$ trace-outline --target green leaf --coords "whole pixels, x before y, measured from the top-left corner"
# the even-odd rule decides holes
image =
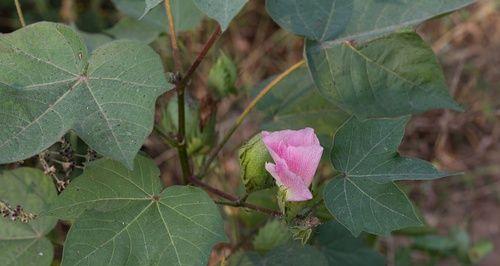
[[[198,188],[183,186],[174,186],[163,190],[159,176],[159,170],[152,160],[138,155],[133,172],[108,159],[102,159],[94,162],[87,166],[83,175],[77,178],[58,198],[48,211],[48,215],[55,215],[61,218],[69,218],[78,217],[70,230],[64,245],[63,265],[100,265],[104,262],[113,265],[206,265],[213,245],[226,240],[224,233],[223,222],[217,207],[205,192]]]
[[[65,25],[43,22],[30,25],[11,34],[2,35],[0,39],[0,104],[2,108],[0,115],[0,124],[4,125],[0,130],[0,163],[6,163],[24,159],[43,151],[61,138],[71,128],[94,150],[132,167],[135,155],[152,129],[155,103],[156,98],[172,86],[165,79],[160,58],[153,50],[146,45],[131,41],[115,41],[99,48],[89,57],[82,41],[75,31]]]
[[[291,240],[292,236],[290,231],[286,225],[278,220],[272,220],[264,226],[260,228],[252,243],[255,249],[260,252],[267,252],[273,249],[286,244]]]
[[[306,65],[294,71],[274,87],[257,105],[256,109],[264,115],[264,120],[260,127],[264,130],[300,129],[306,127],[313,127],[323,146],[327,147],[331,146],[331,136],[334,131],[348,119],[348,114],[333,104],[322,97],[313,82],[309,74]],[[257,94],[263,86],[259,86],[252,93]]]
[[[140,19],[152,27],[163,32],[168,32],[167,19],[164,6],[158,4],[163,3],[163,0],[138,0],[111,0],[119,10],[125,14],[135,19]],[[177,32],[189,31],[199,26],[204,16],[194,3],[193,0],[169,0],[171,1],[175,27]]]
[[[339,222],[346,226],[355,237],[362,231],[383,235],[389,234],[391,231],[407,227],[421,225],[421,222],[407,196],[391,181],[402,180],[428,180],[447,176],[435,169],[430,163],[417,159],[402,157],[397,153],[397,147],[403,138],[404,128],[409,119],[405,117],[396,119],[374,119],[362,121],[353,116],[336,133],[331,154],[331,160],[334,168],[342,173],[342,177],[332,180],[325,189],[324,195],[326,206]]]
[[[332,41],[337,43],[347,40],[364,40],[393,32],[406,27],[413,26],[441,14],[447,13],[466,6],[474,2],[473,0],[430,0],[406,1],[394,0],[390,1],[372,0],[314,0],[310,1],[296,0],[266,0],[267,9],[272,18],[282,27],[296,34],[304,36],[310,39],[323,42]]]
[[[355,238],[340,224],[336,222],[328,222],[328,223],[321,225],[317,230],[315,239],[320,249],[327,258],[329,265],[356,266],[375,266],[379,265],[381,266],[386,265],[384,258],[380,254],[366,246],[361,238]]]
[[[445,177],[450,174],[438,172],[432,164],[419,159],[402,157],[398,154],[397,149],[403,138],[405,126],[407,124],[409,117],[404,117],[396,119],[380,119],[360,120],[355,117],[351,117],[336,133],[334,139],[333,147],[330,155],[331,161],[335,169],[341,172],[347,177],[351,179],[368,179],[380,183],[385,183],[398,180],[428,180]]]
[[[117,40],[122,39],[134,40],[142,42],[146,44],[152,43],[158,36],[161,31],[155,28],[150,26],[148,23],[128,17],[122,17],[112,28],[103,31],[112,37]]]
[[[157,38],[161,31],[149,25],[148,23],[125,16],[109,29],[103,31],[103,33],[93,33],[85,32],[75,29],[85,42],[87,49],[91,52],[103,45],[114,40],[121,40],[125,39],[130,40],[135,40],[147,44],[149,44]]]
[[[10,266],[11,265],[43,265],[51,265],[53,254],[53,248],[51,242],[44,236],[57,224],[57,219],[50,217],[39,217],[28,223],[23,223],[19,221],[11,221],[6,218],[0,217],[0,265]],[[35,214],[44,211],[48,204],[56,198],[56,191],[51,177],[44,175],[42,171],[30,168],[20,168],[10,171],[4,171],[0,176],[0,200],[14,207],[20,205],[26,211]]]
[[[231,266],[262,266],[266,265],[279,266],[301,266],[305,265],[324,266],[329,265],[326,258],[323,254],[313,247],[308,245],[302,245],[298,243],[291,243],[284,246],[274,249],[266,254],[264,257],[255,252],[251,252],[237,253],[230,257],[228,264]]]
[[[325,203],[329,210],[341,224],[345,226],[356,237],[363,231],[379,235],[388,235],[391,231],[406,227],[422,225],[410,201],[404,193],[393,183],[378,183],[372,179],[352,179],[348,177],[344,178],[336,178],[328,183],[324,193]]]
[[[200,10],[201,10],[210,17],[218,21],[223,31],[227,29],[231,21],[240,11],[247,2],[247,0],[193,0]]]
[[[321,92],[327,99],[353,114],[362,117],[396,117],[409,114],[420,113],[431,109],[446,108],[461,110],[460,106],[453,101],[448,92],[444,76],[432,50],[416,33],[399,33],[375,40],[365,44],[357,46],[348,43],[327,47],[309,40],[306,45],[306,54],[309,68],[316,84]]]

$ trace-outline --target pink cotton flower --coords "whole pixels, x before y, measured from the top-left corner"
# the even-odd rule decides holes
[[[312,128],[307,128],[299,130],[286,130],[274,132],[262,131],[262,139],[276,164],[266,163],[265,168],[274,178],[277,184],[286,188],[286,201],[304,201],[312,199],[312,195],[309,189],[321,158],[323,149],[320,145],[319,141]]]

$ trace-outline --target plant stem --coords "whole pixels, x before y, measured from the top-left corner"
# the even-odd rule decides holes
[[[26,25],[24,17],[21,6],[19,2],[19,0],[14,0],[16,8],[18,14],[19,20],[23,28],[24,27],[26,26]]]
[[[185,124],[185,86],[179,86],[183,81],[176,81],[176,87],[178,102],[178,124],[177,147],[178,153],[183,175],[183,183],[185,183],[187,178],[191,173],[187,151],[187,144],[185,140],[186,135]],[[165,0],[165,7],[168,19],[169,28],[172,51],[174,62],[175,70],[177,71],[176,76],[182,71],[182,63],[180,59],[179,51],[175,28],[174,19],[172,14],[172,10],[170,0]]]
[[[275,210],[256,205],[244,202],[240,202],[220,201],[214,201],[216,204],[234,207],[238,207],[251,209],[260,212],[276,217],[281,217],[284,215],[279,211]]]
[[[209,192],[221,198],[223,198],[230,201],[215,201],[216,204],[225,205],[235,207],[241,207],[250,209],[277,217],[281,217],[282,213],[279,211],[259,206],[250,203],[244,202],[246,201],[246,197],[240,199],[239,197],[232,195],[213,187],[206,183],[200,180],[195,176],[189,176],[189,181],[193,184],[204,189]]]
[[[242,123],[248,115],[253,109],[259,101],[281,81],[285,78],[292,72],[300,67],[304,65],[305,61],[301,59],[301,61],[295,64],[289,68],[270,82],[267,86],[262,89],[259,93],[245,109],[228,131],[227,131],[222,140],[210,154],[208,159],[203,166],[200,172],[199,176],[202,177],[206,174],[210,166],[224,146]]]

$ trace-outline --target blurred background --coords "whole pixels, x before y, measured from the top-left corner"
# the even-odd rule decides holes
[[[405,140],[400,149],[401,153],[431,161],[442,170],[464,174],[433,182],[416,182],[403,185],[422,213],[430,227],[424,237],[418,237],[422,232],[400,232],[379,242],[379,249],[388,256],[390,265],[403,265],[409,259],[418,264],[457,265],[464,262],[463,257],[467,257],[469,262],[480,265],[500,265],[500,0],[485,0],[450,15],[430,21],[418,27],[418,31],[432,47],[442,64],[452,96],[467,109],[462,113],[447,111],[432,111],[414,117],[407,128]],[[202,123],[216,110],[220,123],[217,127],[218,132],[224,132],[244,107],[253,88],[266,79],[281,72],[302,58],[303,40],[280,29],[266,14],[263,0],[250,2],[224,34],[197,73],[189,90],[193,97],[201,101],[200,114]],[[124,16],[110,0],[22,0],[21,4],[27,23],[43,20],[64,22],[72,25],[85,35],[88,46],[96,45],[118,35],[118,31],[108,31]],[[236,64],[238,71],[236,87],[240,93],[225,98],[215,104],[213,98],[206,91],[207,77],[212,65],[221,54],[216,50],[221,50]],[[223,176],[213,181],[224,187],[239,188],[237,148],[258,131],[258,117],[253,117],[238,132],[223,153],[219,172]],[[215,27],[215,23],[206,19],[193,30],[180,33],[184,63],[188,66]],[[178,174],[175,154],[152,136],[145,145],[145,149],[163,169],[168,169],[164,177],[167,181]],[[0,33],[8,33],[20,28],[13,0],[0,0]],[[168,36],[162,34],[151,44],[165,59],[167,70],[171,68]],[[144,38],[151,38],[144,31]]]

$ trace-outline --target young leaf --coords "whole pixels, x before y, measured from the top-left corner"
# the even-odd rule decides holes
[[[263,130],[267,130],[298,129],[306,127],[310,127],[314,128],[322,145],[325,147],[331,146],[331,134],[336,131],[338,127],[348,119],[348,114],[344,111],[322,97],[313,82],[308,71],[306,65],[294,71],[274,87],[258,104],[256,109],[264,115],[264,121],[261,126]],[[254,95],[259,92],[262,86],[260,86],[253,91]]]
[[[231,21],[239,12],[247,2],[247,0],[193,0],[198,7],[206,14],[210,17],[218,21],[221,27],[224,32],[228,27]]]
[[[331,154],[331,160],[334,168],[342,173],[342,177],[332,180],[325,189],[324,193],[325,203],[327,207],[337,220],[349,229],[353,235],[357,236],[362,231],[383,235],[389,234],[391,231],[407,227],[422,225],[411,203],[407,197],[392,181],[399,180],[428,180],[442,177],[447,175],[438,171],[429,163],[416,159],[401,157],[396,150],[403,137],[405,124],[409,121],[407,117],[392,120],[388,119],[375,119],[362,121],[353,116],[336,133]]]
[[[56,225],[57,219],[50,217],[39,217],[27,223],[23,223],[20,221],[12,221],[5,217],[0,217],[0,265],[37,265],[46,266],[51,265],[53,254],[53,248],[51,242],[44,236]],[[19,204],[26,212],[37,214],[45,210],[48,204],[55,199],[57,194],[51,178],[39,170],[28,168],[20,168],[10,171],[4,171],[0,176],[0,200],[10,205],[14,208]]]
[[[406,27],[416,25],[431,18],[463,7],[472,3],[474,0],[435,0],[401,1],[359,0],[314,0],[310,1],[298,0],[266,0],[267,9],[272,18],[282,27],[296,34],[304,36],[310,39],[322,42],[331,41],[338,43],[347,40],[364,40],[393,32]]]
[[[167,18],[165,14],[165,8],[163,5],[164,0],[111,0],[119,10],[125,14],[135,19],[139,19],[157,30],[164,32],[168,31],[167,23]],[[177,32],[189,31],[199,26],[204,16],[192,1],[194,0],[170,0],[171,2],[175,26]]]
[[[226,240],[224,233],[223,222],[217,207],[205,192],[198,188],[175,186],[162,190],[159,172],[153,161],[138,155],[133,172],[108,159],[102,159],[94,162],[87,166],[83,175],[77,178],[59,197],[47,213],[63,218],[77,218],[70,231],[65,242],[63,257],[63,265],[101,265],[104,261],[111,265],[206,265],[213,245]]]
[[[336,222],[329,222],[320,226],[315,234],[315,239],[319,248],[327,258],[330,265],[357,266],[381,266],[386,265],[385,261],[381,254],[378,253],[364,244],[362,239],[353,237],[342,225]]]
[[[75,31],[64,25],[45,22],[40,22],[0,37],[0,104],[2,108],[0,115],[0,124],[4,125],[0,130],[0,163],[6,163],[24,159],[39,153],[60,139],[68,130],[73,129],[91,148],[104,155],[120,161],[132,168],[134,157],[153,127],[154,106],[156,98],[172,86],[165,79],[160,58],[153,50],[146,45],[131,41],[118,41],[112,42],[95,50],[89,59],[84,44]]]
[[[409,114],[418,113],[437,108],[448,108],[456,110],[461,110],[460,106],[453,101],[448,92],[444,76],[432,50],[416,33],[399,33],[375,40],[359,46],[355,46],[349,43],[345,43],[326,48],[312,41],[307,42],[306,53],[309,67],[314,80],[321,92],[327,99],[353,114],[362,117],[396,117]]]

